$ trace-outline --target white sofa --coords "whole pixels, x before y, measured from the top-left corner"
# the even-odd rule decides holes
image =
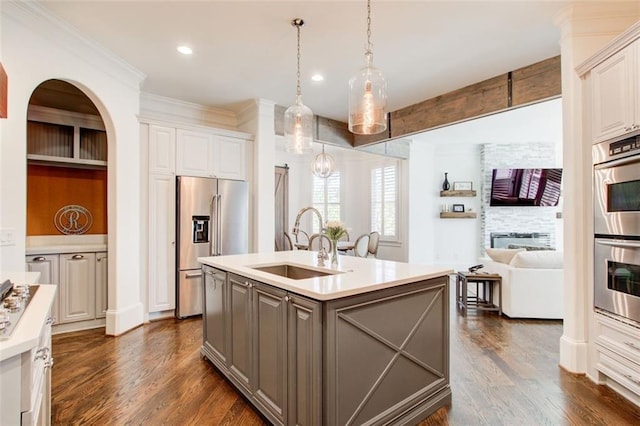
[[[527,251],[523,249],[486,249],[490,258],[481,259],[480,263],[484,265],[481,271],[496,273],[500,274],[502,278],[502,310],[505,315],[515,318],[563,319],[564,307],[563,265],[562,252],[549,250],[539,251]]]

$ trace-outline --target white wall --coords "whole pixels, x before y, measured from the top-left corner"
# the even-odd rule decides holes
[[[479,195],[474,198],[464,197],[440,197],[445,171],[452,188],[454,181],[472,181],[474,189],[478,190],[480,182],[480,165],[479,146],[471,144],[459,144],[443,136],[435,135],[434,140],[427,137],[418,141],[414,141],[411,147],[409,195],[410,200],[409,227],[410,242],[409,253],[409,262],[416,263],[444,265],[456,269],[465,268],[477,262],[480,217],[479,212],[480,202]],[[479,214],[476,219],[443,219],[439,217],[443,204],[447,204],[450,208],[454,204],[465,204],[465,211],[473,211]]]
[[[98,108],[106,125],[108,140],[108,194],[109,308],[107,314],[107,334],[119,334],[142,323],[143,319],[143,305],[140,300],[141,270],[140,253],[141,241],[139,221],[141,205],[139,164],[140,158],[138,114],[140,93],[139,86],[144,77],[141,73],[89,43],[40,12],[39,5],[28,2],[3,2],[1,21],[2,62],[9,79],[8,119],[2,121],[0,159],[0,228],[14,229],[16,245],[2,247],[0,251],[0,270],[25,270],[26,218],[26,127],[28,102],[33,90],[42,82],[49,79],[60,79],[70,82],[85,92]]]

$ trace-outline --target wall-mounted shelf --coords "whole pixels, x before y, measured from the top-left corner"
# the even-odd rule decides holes
[[[450,218],[454,219],[471,218],[475,218],[477,217],[476,212],[441,212],[440,214],[440,218]]]
[[[476,195],[476,190],[442,190],[444,191],[440,191],[440,196],[443,197],[475,197]]]

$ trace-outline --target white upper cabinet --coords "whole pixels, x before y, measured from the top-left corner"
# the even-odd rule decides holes
[[[246,140],[220,136],[216,136],[214,146],[214,167],[217,177],[227,179],[246,180]]]
[[[175,128],[153,125],[149,125],[149,172],[155,174],[175,175],[176,132]]]
[[[591,72],[592,86],[592,126],[593,144],[640,130],[640,95],[639,91],[640,85],[640,64],[639,51],[640,41],[636,41],[593,68]]]
[[[246,140],[207,133],[178,129],[177,134],[176,161],[176,174],[181,175],[242,180],[246,180]]]

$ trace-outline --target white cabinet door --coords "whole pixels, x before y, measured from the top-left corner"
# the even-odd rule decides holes
[[[193,176],[219,178],[239,180],[246,180],[246,139],[217,135],[209,133],[189,131],[178,129],[176,139],[176,174],[183,176]]]
[[[150,217],[149,232],[149,312],[156,312],[175,309],[175,213],[176,209],[175,198],[175,177],[164,175],[151,175],[149,187],[149,213]]]
[[[98,252],[96,255],[96,273],[95,308],[96,318],[102,318],[106,317],[106,311],[108,308],[108,259],[107,252]]]
[[[640,128],[640,121],[637,109],[639,95],[636,89],[639,71],[637,55],[638,42],[615,54],[591,70],[592,90],[592,124],[593,142],[596,143],[629,133]]]
[[[70,322],[93,319],[95,318],[95,270],[96,258],[95,253],[78,253],[74,254],[60,254],[60,323]]]
[[[177,175],[188,176],[214,177],[212,159],[213,161],[213,137],[211,134],[182,130],[177,130],[177,136],[176,159],[177,160],[176,171]]]
[[[239,180],[246,180],[246,141],[242,139],[220,136],[215,137],[213,165],[214,163],[214,174],[219,178]]]
[[[150,173],[161,174],[175,174],[176,138],[176,132],[175,128],[153,125],[149,125],[149,169]]]
[[[54,284],[58,286],[57,292],[52,307],[52,315],[54,320],[54,324],[58,323],[60,319],[59,302],[60,295],[59,278],[59,254],[52,255],[34,255],[26,256],[27,271],[34,272],[40,272],[40,277],[38,281],[41,284]]]

